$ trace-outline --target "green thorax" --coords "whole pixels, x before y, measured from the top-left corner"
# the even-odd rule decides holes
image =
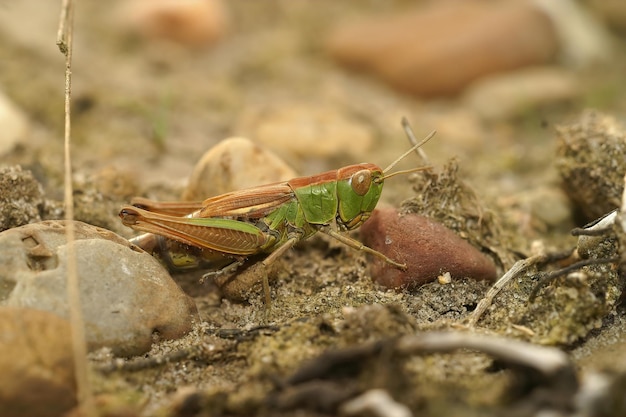
[[[303,210],[303,206],[299,203],[297,199],[292,200],[283,204],[278,208],[263,218],[262,221],[267,227],[270,234],[274,234],[276,239],[272,247],[265,249],[270,250],[274,247],[279,245],[288,239],[290,234],[296,233],[303,239],[308,237],[315,233],[316,229],[307,221]]]
[[[304,217],[304,221],[310,224],[321,225],[331,224],[335,220],[341,229],[354,229],[367,219],[377,203],[382,189],[382,183],[375,180],[383,175],[380,168],[373,164],[355,164],[335,171],[331,171],[311,177],[300,178],[289,181],[289,185],[293,189],[299,207]]]
[[[288,183],[294,193],[295,198],[282,204],[275,210],[265,216],[262,220],[267,227],[269,233],[274,234],[275,240],[271,247],[278,245],[288,239],[292,233],[297,233],[302,238],[306,238],[317,232],[317,226],[332,224],[335,220],[340,229],[350,230],[359,226],[368,218],[378,202],[382,189],[382,170],[374,164],[357,164],[314,176],[292,179]]]

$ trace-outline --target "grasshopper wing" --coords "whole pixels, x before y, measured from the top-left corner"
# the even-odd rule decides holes
[[[215,217],[227,217],[256,219],[264,217],[285,203],[290,201],[295,198],[295,194],[289,185],[285,182],[280,182],[232,192],[209,198],[204,201],[201,210],[194,217],[206,218]]]
[[[151,212],[136,207],[128,206],[122,209],[119,214],[124,224],[136,230],[157,234],[182,243],[207,249],[234,255],[250,255],[262,252],[270,237],[252,224],[235,220],[219,218],[202,218],[180,217]]]
[[[132,206],[155,213],[165,214],[175,216],[186,216],[202,208],[203,204],[201,201],[190,202],[182,201],[171,201],[159,202],[140,197],[134,197],[131,201]]]

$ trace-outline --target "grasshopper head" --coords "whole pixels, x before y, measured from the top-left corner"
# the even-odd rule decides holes
[[[414,144],[411,148],[399,157],[383,170],[376,165],[370,163],[356,164],[337,170],[337,186],[338,208],[336,218],[337,225],[344,230],[351,230],[358,227],[369,218],[379,199],[382,191],[384,180],[392,177],[431,168],[427,166],[389,173],[396,165],[411,153],[417,150],[434,135],[434,131],[420,142],[416,141],[405,117],[402,122],[409,138]]]
[[[383,172],[381,168],[373,164],[365,163],[363,164],[351,165],[338,170],[338,177],[337,188],[338,202],[337,223],[340,228],[350,230],[357,228],[365,221],[369,218],[371,213],[377,204],[381,194],[383,185]]]

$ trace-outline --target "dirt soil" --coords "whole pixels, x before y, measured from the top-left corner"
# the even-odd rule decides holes
[[[374,139],[365,150],[356,142],[344,150],[324,155],[273,148],[304,176],[364,160],[384,166],[408,148],[399,120],[406,115],[419,137],[436,128],[440,134],[425,147],[434,171],[388,181],[380,202],[427,214],[445,223],[495,260],[501,276],[518,260],[535,253],[555,253],[574,249],[577,240],[568,233],[587,221],[565,200],[555,165],[557,143],[554,126],[577,120],[583,109],[591,106],[613,115],[626,111],[623,89],[624,54],[615,53],[617,63],[578,74],[584,93],[574,102],[530,109],[512,120],[485,122],[471,119],[456,99],[424,101],[392,90],[372,78],[340,69],[323,54],[324,33],[356,16],[403,9],[407,2],[231,2],[231,31],[213,50],[192,50],[140,40],[126,34],[115,11],[119,2],[83,1],[77,10],[73,75],[73,160],[78,220],[101,226],[131,238],[134,233],[120,224],[117,211],[135,195],[164,200],[179,199],[194,165],[205,151],[224,138],[241,135],[255,140],[255,122],[281,108],[319,108],[360,123]],[[195,298],[201,318],[193,333],[177,341],[159,341],[145,357],[120,360],[101,350],[90,357],[101,410],[125,410],[126,415],[333,415],[344,401],[376,387],[386,389],[396,401],[407,404],[416,415],[493,415],[529,412],[522,405],[528,398],[514,372],[501,367],[488,355],[465,350],[397,358],[383,354],[359,355],[318,379],[295,385],[291,377],[311,360],[329,350],[362,347],[408,334],[437,330],[466,331],[499,335],[561,348],[570,354],[581,372],[609,367],[626,372],[625,358],[607,364],[606,352],[624,350],[626,317],[617,304],[623,284],[607,264],[588,271],[589,281],[581,284],[564,280],[545,283],[532,303],[527,302],[539,280],[538,269],[532,268],[505,288],[474,328],[467,321],[492,284],[461,279],[446,283],[443,279],[409,291],[387,290],[371,281],[367,257],[334,241],[316,235],[279,259],[271,279],[271,309],[265,306],[260,285],[252,289],[247,302],[239,303],[220,298],[219,290],[197,272],[174,276],[184,290]],[[62,198],[63,56],[55,49],[57,3],[24,1],[0,4],[0,22],[0,86],[30,117],[32,130],[29,139],[1,161],[3,166],[20,164],[42,182],[47,200]],[[566,213],[555,220],[539,216],[544,199],[561,204]],[[467,116],[479,130],[470,138],[463,134]],[[618,249],[614,236],[603,243],[613,255]],[[441,214],[444,205],[452,215]]]

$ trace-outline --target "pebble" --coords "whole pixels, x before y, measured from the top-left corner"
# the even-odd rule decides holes
[[[395,208],[382,208],[374,210],[370,219],[361,226],[361,240],[367,246],[384,254],[394,260],[407,265],[407,271],[402,271],[388,264],[376,257],[370,257],[371,265],[371,274],[374,280],[387,288],[415,288],[435,280],[444,273],[449,273],[453,279],[467,277],[479,280],[495,280],[497,276],[496,267],[489,258],[453,232],[435,221],[417,214],[400,215]]]
[[[223,140],[206,152],[195,166],[183,195],[183,200],[192,201],[201,201],[209,197],[237,190],[274,182],[289,180],[297,176],[294,170],[280,158],[270,151],[245,138],[234,137]]]
[[[120,19],[124,21],[131,30],[148,39],[156,39],[172,41],[181,45],[193,47],[211,46],[224,36],[228,25],[228,15],[221,0],[130,0],[123,5]]]
[[[546,64],[555,58],[559,47],[558,36],[549,17],[531,2],[490,2],[465,1],[461,2],[431,2],[430,6],[385,17],[377,17],[354,23],[344,23],[329,36],[326,46],[329,54],[338,62],[352,68],[368,71],[375,74],[399,90],[422,96],[450,95],[458,93],[471,82],[481,77],[526,66]]]
[[[38,310],[25,308],[0,307],[0,407],[3,416],[20,417],[56,417],[64,414],[76,405],[76,389],[74,381],[74,368],[69,323],[55,314]]]
[[[110,347],[115,354],[128,356],[141,354],[149,350],[156,335],[160,339],[175,339],[190,331],[197,312],[194,301],[181,290],[155,258],[140,250],[121,237],[107,230],[75,221],[76,239],[73,245],[76,251],[82,303],[89,349],[93,350],[103,347]],[[0,263],[3,267],[0,277],[0,301],[9,306],[34,308],[55,313],[62,317],[68,317],[66,286],[67,245],[65,235],[66,221],[45,221],[14,228],[0,233]]]
[[[140,193],[140,188],[135,175],[130,172],[118,169],[112,166],[108,166],[101,169],[95,173],[93,178],[94,188],[104,195],[114,197],[122,200],[126,200]]]
[[[612,61],[616,53],[613,49],[611,37],[605,27],[605,21],[597,18],[597,14],[588,10],[590,6],[589,2],[581,2],[573,0],[532,0],[535,5],[549,17],[557,33],[560,43],[558,62],[570,67],[583,68],[593,68],[600,64],[606,64]]]
[[[565,102],[574,99],[580,94],[579,81],[572,73],[564,69],[556,67],[539,67],[541,68],[523,69],[503,74],[484,78],[473,83],[468,87],[463,95],[464,106],[477,112],[480,117],[486,120],[506,120],[523,114],[542,105]]]
[[[594,111],[586,111],[575,122],[557,127],[558,140],[556,165],[562,179],[563,186],[570,199],[581,211],[588,221],[601,217],[620,206],[624,185],[624,176],[626,172],[626,130],[611,116]]]
[[[374,141],[374,134],[371,126],[367,122],[348,115],[332,107],[297,103],[287,104],[259,111],[254,110],[243,113],[239,122],[241,130],[249,132],[249,136],[286,159],[297,158],[305,159],[344,156],[351,160],[361,161],[371,148]]]
[[[41,220],[41,212],[44,206],[44,195],[42,186],[34,177],[31,171],[24,170],[19,166],[12,166],[10,167],[0,168],[0,231],[34,222]]]
[[[3,129],[0,129],[0,156],[4,155],[13,150],[16,145],[26,138],[29,129],[27,118],[23,112],[0,90],[0,125]]]

